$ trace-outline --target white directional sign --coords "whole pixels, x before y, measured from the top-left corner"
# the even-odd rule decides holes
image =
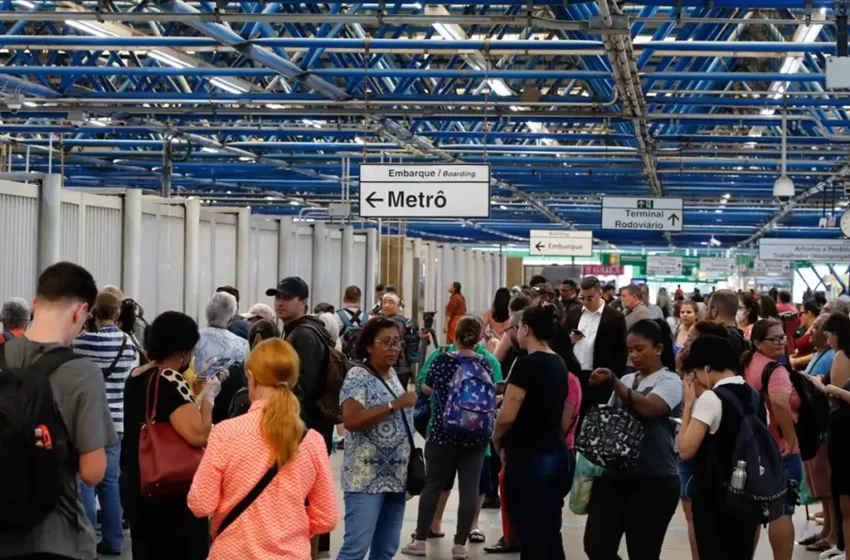
[[[647,256],[647,276],[682,276],[683,261],[681,257],[651,256]]]
[[[657,198],[619,197],[605,196],[602,200],[602,229],[659,231],[678,232],[683,231],[683,200],[678,198]]]
[[[718,274],[733,275],[737,270],[735,259],[729,258],[719,258],[701,257],[699,269],[707,274]]]
[[[362,164],[360,168],[359,195],[359,213],[361,217],[378,218],[488,218],[490,214],[490,166],[486,164],[480,165],[454,164]]]
[[[592,232],[586,231],[556,230],[530,230],[530,255],[535,256],[591,256],[593,247]]]
[[[850,239],[825,239],[821,240],[807,239],[798,239],[764,238],[759,240],[759,258],[765,260],[800,260],[823,263],[841,263],[850,262]]]
[[[789,274],[792,268],[790,261],[754,259],[753,269],[756,274],[768,274],[772,275],[779,274]]]

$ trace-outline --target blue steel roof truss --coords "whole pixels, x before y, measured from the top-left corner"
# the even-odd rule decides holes
[[[526,238],[531,228],[566,227],[594,230],[597,238],[623,247],[668,245],[659,232],[599,231],[601,195],[649,196],[652,192],[634,122],[618,92],[614,69],[601,37],[579,24],[600,16],[599,4],[536,0],[529,28],[525,0],[478,3],[388,3],[380,20],[378,4],[226,2],[221,15],[245,16],[238,22],[187,19],[198,12],[215,13],[213,2],[109,2],[103,22],[88,18],[98,3],[78,0],[76,13],[56,18],[67,6],[34,0],[0,1],[0,95],[0,139],[12,145],[11,171],[48,171],[48,146],[58,148],[69,188],[127,187],[159,190],[165,137],[175,135],[196,145],[187,161],[174,161],[172,188],[210,204],[247,204],[260,213],[298,214],[305,204],[319,207],[339,197],[344,160],[350,160],[353,199],[361,162],[490,162],[496,180],[489,220],[427,220],[410,226],[426,237],[505,243]],[[664,195],[685,198],[685,230],[670,239],[676,247],[700,247],[713,235],[726,248],[764,235],[819,238],[836,237],[835,228],[817,228],[822,214],[842,212],[843,180],[828,182],[846,166],[850,127],[845,93],[825,90],[825,57],[836,55],[833,3],[815,0],[813,22],[807,26],[803,0],[684,0],[679,14],[672,0],[641,0],[624,6],[648,112],[649,150]],[[771,195],[780,162],[781,111],[789,117],[787,167],[800,195],[792,213]],[[157,11],[188,16],[170,19]]]

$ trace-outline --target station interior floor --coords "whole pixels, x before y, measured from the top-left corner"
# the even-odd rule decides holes
[[[519,560],[519,554],[488,554],[483,551],[483,547],[496,542],[501,535],[501,524],[499,510],[483,510],[480,519],[480,528],[486,534],[487,542],[483,544],[469,544],[470,560]],[[660,560],[691,560],[685,519],[680,507],[669,528]],[[562,534],[567,559],[585,558],[582,546],[585,518],[572,514],[566,505],[564,509]],[[429,541],[429,560],[451,560],[451,548],[457,509],[457,494],[453,493],[443,520],[443,529],[447,537]],[[402,546],[407,543],[416,523],[418,499],[411,499],[407,505],[402,536]],[[820,530],[818,524],[807,520],[804,508],[799,507],[795,516],[795,523],[798,539]],[[766,533],[762,533],[755,560],[773,560]],[[332,535],[331,546],[334,559],[342,543],[345,525],[341,522]],[[816,560],[819,554],[805,551],[802,547],[796,546],[794,554],[794,560]],[[335,479],[339,481],[342,459],[342,451],[331,456]],[[131,560],[130,545],[128,538],[121,560]],[[342,491],[337,492],[340,511],[344,511]],[[620,554],[623,560],[628,559],[623,541]],[[819,505],[809,507],[811,512],[819,511]],[[410,558],[399,553],[395,559]],[[103,560],[117,557],[102,556]]]

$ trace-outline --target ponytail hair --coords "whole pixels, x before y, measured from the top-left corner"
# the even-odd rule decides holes
[[[246,361],[246,370],[251,374],[258,385],[275,388],[264,407],[261,424],[261,431],[272,451],[272,459],[282,468],[294,459],[297,454],[305,426],[300,416],[300,404],[294,393],[294,387],[298,380],[299,370],[299,358],[293,347],[287,342],[278,338],[263,340],[254,348]]]

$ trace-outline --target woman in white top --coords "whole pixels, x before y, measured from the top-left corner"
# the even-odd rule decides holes
[[[683,367],[687,374],[684,384],[684,408],[681,428],[678,435],[678,448],[680,456],[686,460],[693,460],[693,477],[691,494],[694,530],[700,559],[749,560],[753,555],[758,526],[745,524],[728,510],[724,498],[728,491],[723,487],[733,470],[733,455],[742,421],[740,410],[752,412],[753,403],[759,403],[758,397],[743,377],[735,374],[738,358],[727,337],[704,335],[693,341]]]

